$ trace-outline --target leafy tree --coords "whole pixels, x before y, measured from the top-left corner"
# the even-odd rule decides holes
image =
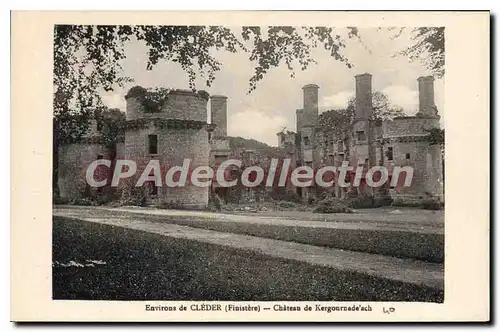
[[[155,113],[160,112],[163,106],[168,100],[168,96],[171,90],[166,88],[160,87],[145,89],[139,86],[136,86],[131,89],[127,95],[128,96],[135,94],[140,97],[140,101],[143,107],[145,112],[151,113]],[[136,91],[141,90],[143,91]]]
[[[282,156],[282,152],[279,148],[271,146],[253,139],[248,139],[240,137],[233,137],[229,136],[229,142],[230,148],[233,153],[238,153],[245,150],[254,150],[259,157],[260,158],[272,158]]]
[[[53,172],[54,190],[57,190],[58,148],[60,144],[79,142],[89,127],[89,120],[105,109],[99,94],[101,90],[110,91],[132,81],[129,77],[124,77],[120,61],[126,58],[125,45],[127,41],[136,40],[144,43],[148,49],[145,69],[150,70],[161,60],[177,62],[188,75],[190,88],[195,89],[195,81],[198,76],[204,78],[208,87],[214,81],[215,75],[222,67],[222,63],[213,56],[215,50],[224,50],[231,53],[244,52],[249,53],[249,59],[254,65],[254,74],[249,80],[249,92],[253,91],[269,70],[285,64],[293,77],[297,66],[302,70],[307,69],[310,64],[315,62],[311,55],[312,48],[322,47],[335,59],[344,63],[350,68],[352,65],[343,54],[345,40],[333,28],[323,27],[300,27],[274,26],[265,28],[246,26],[237,32],[223,26],[190,26],[68,25],[56,25],[54,29],[53,62],[53,83],[54,87],[53,102],[54,113],[53,126]],[[357,28],[347,28],[348,38],[359,38]]]
[[[390,120],[395,117],[404,115],[403,109],[399,106],[395,105],[391,103],[388,97],[385,93],[377,91],[372,94],[373,118],[375,120]],[[348,105],[347,109],[354,113],[355,109],[355,97],[351,97],[348,102]]]
[[[321,113],[318,120],[321,130],[333,133],[334,137],[341,139],[347,138],[351,132],[351,127],[355,117],[355,98],[351,97],[348,102],[347,108],[335,110],[331,110]],[[373,116],[373,120],[389,120],[395,117],[404,115],[403,109],[401,107],[393,105],[389,100],[387,95],[382,92],[375,92],[372,94]]]
[[[429,134],[428,135],[429,140],[431,145],[435,145],[440,144],[444,145],[445,141],[445,136],[444,129],[437,128],[433,128],[428,130],[427,130]]]
[[[335,139],[342,140],[346,140],[350,136],[352,125],[354,118],[354,112],[352,108],[347,108],[345,109],[329,110],[324,112],[319,115],[318,122],[320,130],[328,134],[328,133],[332,134]]]
[[[125,114],[117,108],[113,108],[111,109],[106,109],[99,113],[96,117],[96,119],[99,125],[98,130],[102,141],[105,146],[112,147],[116,147],[117,143],[124,140],[123,122],[125,121]]]
[[[79,140],[88,127],[88,118],[96,108],[102,108],[102,102],[99,94],[100,90],[110,91],[117,87],[122,87],[132,79],[123,76],[120,61],[126,57],[124,46],[126,42],[134,39],[142,42],[148,47],[147,62],[144,69],[150,70],[161,60],[178,62],[188,75],[190,88],[195,89],[195,81],[198,76],[204,78],[208,87],[214,81],[215,75],[222,67],[222,63],[213,56],[213,50],[224,50],[231,53],[244,52],[249,53],[249,61],[255,64],[253,76],[249,79],[250,91],[254,90],[258,83],[271,68],[286,65],[293,77],[297,63],[301,70],[307,69],[310,64],[315,62],[311,55],[311,49],[322,46],[334,58],[352,67],[342,52],[345,47],[345,41],[333,28],[321,27],[302,27],[272,26],[265,29],[258,27],[242,27],[239,33],[228,28],[219,26],[137,26],[117,25],[113,26],[67,25],[57,25],[54,29],[54,116],[56,120],[54,124],[57,130],[65,128],[59,138],[63,142]],[[357,28],[347,28],[348,38],[358,37]]]
[[[407,56],[410,61],[419,61],[437,78],[442,78],[445,73],[445,27],[419,27],[411,30],[413,44],[394,55],[400,55]],[[392,38],[397,38],[408,28],[391,28],[388,30],[396,32],[395,33]]]

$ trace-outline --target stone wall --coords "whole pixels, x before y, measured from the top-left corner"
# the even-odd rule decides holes
[[[355,76],[356,97],[355,102],[355,115],[356,119],[370,119],[372,115],[373,110],[372,101],[372,75],[367,73]]]
[[[391,121],[373,120],[372,87],[372,74],[362,74],[355,77],[356,90],[355,111],[355,118],[350,136],[345,139],[346,156],[335,148],[335,138],[331,139],[320,133],[314,137],[317,123],[308,111],[312,109],[318,96],[318,87],[314,85],[304,86],[304,109],[296,111],[297,131],[302,139],[301,145],[297,147],[297,155],[300,159],[300,164],[304,165],[305,159],[314,159],[313,167],[317,160],[322,164],[339,166],[344,159],[348,160],[350,166],[355,167],[362,164],[369,166],[384,165],[388,167],[390,174],[395,166],[412,166],[414,170],[413,182],[410,187],[400,187],[394,196],[418,202],[431,196],[442,198],[443,194],[442,154],[440,145],[431,146],[425,137],[429,135],[428,129],[440,128],[439,119],[434,103],[433,77],[422,77],[418,79],[419,87],[419,112],[417,116],[401,117],[396,118]],[[390,146],[393,150],[393,160],[388,162],[386,154]],[[305,147],[304,136],[310,137],[311,147]],[[342,196],[346,194],[336,187],[336,196]],[[364,139],[358,140],[359,131],[364,131]],[[280,137],[280,144],[284,142],[284,137]]]
[[[229,141],[229,138],[225,137],[226,138],[212,138],[210,141],[210,160],[209,162],[211,166],[219,166],[220,162],[224,161],[228,159],[231,152]]]
[[[388,137],[411,136],[420,135],[424,136],[429,134],[425,129],[439,128],[439,119],[434,118],[412,117],[399,117],[389,121],[384,121],[382,124],[382,137]]]
[[[426,191],[439,198],[444,200],[444,186],[443,163],[442,146],[438,144],[436,145],[428,145],[426,152],[426,168],[424,169],[426,182],[425,180]]]
[[[283,132],[277,133],[278,139],[278,147],[283,148],[285,148],[290,145],[295,145],[295,136],[296,136],[295,132],[289,131],[285,131],[287,132]]]
[[[304,125],[304,112],[306,112],[302,109],[297,109],[296,112],[296,131],[299,132]]]
[[[214,95],[210,97],[211,111],[211,124],[215,124],[216,126],[213,132],[212,136],[217,138],[222,137],[227,137],[227,96]]]
[[[301,141],[300,149],[301,153],[301,158],[302,162],[307,163],[312,163],[311,166],[314,167],[318,164],[319,160],[319,153],[321,146],[316,142],[315,131],[315,127],[305,126],[300,129]]]
[[[434,78],[431,76],[427,76],[425,77],[420,77],[417,79],[418,83],[419,95],[419,115],[435,115],[434,112],[435,103],[434,98]]]
[[[433,128],[439,128],[439,119],[430,117],[400,117],[390,121],[384,121],[382,125],[382,133],[384,144],[383,148],[384,152],[384,165],[389,167],[398,166],[411,166],[414,171],[413,181],[410,187],[402,187],[397,191],[392,191],[393,198],[398,198],[407,202],[417,202],[430,197],[430,196],[443,198],[443,182],[441,149],[439,145],[431,145],[424,137],[429,134],[427,130]],[[386,157],[386,153],[389,147],[393,147],[393,161],[388,161]]]
[[[308,84],[303,87],[303,109],[304,109],[302,121],[302,126],[316,126],[318,119],[318,92],[319,86],[312,84]]]
[[[228,160],[231,153],[229,138],[227,136],[227,96],[213,95],[210,97],[211,117],[211,125],[215,127],[211,133],[209,142],[210,146],[210,151],[209,164],[210,166],[215,172],[222,162]],[[211,187],[212,192],[217,194],[223,197],[225,201],[229,201],[230,197],[234,196],[235,192],[234,188],[221,188],[215,180]]]
[[[369,159],[369,136],[368,138],[370,132],[368,127],[369,125],[369,120],[357,120],[353,125],[352,135],[353,137],[352,143],[349,154],[350,158],[349,163],[354,167],[361,164],[365,164],[366,159]],[[357,133],[363,131],[365,140],[358,140]]]
[[[168,100],[162,111],[166,113],[166,118],[184,120],[192,120],[196,121],[207,122],[207,106],[208,100],[196,93],[189,90],[175,90],[170,92]]]
[[[409,166],[413,168],[413,180],[410,187],[406,187],[400,186],[398,190],[392,196],[412,201],[416,201],[428,198],[431,196],[436,197],[443,198],[443,186],[441,149],[439,145],[430,145],[426,140],[419,140],[404,142],[395,139],[384,144],[384,165],[388,167],[390,174],[395,166]],[[389,147],[393,147],[393,160],[389,161],[385,155]],[[401,176],[399,184],[403,184],[403,177]]]
[[[226,136],[226,138],[213,138],[210,143],[211,143],[211,147],[212,151],[216,154],[219,154],[216,152],[221,152],[221,154],[229,155],[230,151],[230,147],[229,140]]]
[[[130,126],[125,133],[124,155],[126,159],[134,160],[137,164],[137,174],[130,182],[135,183],[150,160],[159,160],[161,167],[163,187],[157,187],[157,194],[152,190],[153,184],[143,187],[149,203],[176,203],[186,207],[201,208],[208,204],[209,188],[203,188],[195,186],[190,183],[191,173],[193,169],[199,166],[209,166],[210,146],[207,128],[207,112],[208,94],[189,90],[171,90],[165,103],[159,112],[144,112],[140,96],[128,96],[127,101],[127,120],[146,119],[146,124],[142,123],[135,126],[133,121],[129,122]],[[182,166],[184,159],[191,159],[191,163],[187,182],[184,187],[168,188],[165,184],[165,177],[169,168],[175,166]],[[157,154],[150,154],[148,135],[157,135]]]
[[[98,188],[90,188],[86,182],[86,171],[89,165],[100,156],[104,159],[111,159],[113,154],[111,150],[104,147],[98,144],[89,144],[83,143],[81,144],[73,144],[63,145],[59,147],[59,157],[58,180],[59,194],[61,198],[72,200],[92,195]],[[113,171],[110,168],[109,175]]]
[[[124,159],[125,157],[125,142],[118,142],[116,146],[116,159]]]
[[[144,116],[149,116],[147,115],[149,114],[144,112],[144,108],[141,103],[141,99],[138,97],[125,97],[126,101],[126,119],[129,120],[134,120],[140,118]]]
[[[200,166],[209,166],[209,160],[210,148],[208,140],[208,134],[205,127],[200,129],[175,129],[171,128],[167,129],[158,128],[152,122],[145,128],[127,131],[125,135],[125,158],[133,160],[137,163],[137,174],[133,181],[136,181],[150,160],[154,159],[159,161],[162,168],[162,182],[165,183],[165,176],[168,168],[174,166],[182,166],[184,159],[188,158],[192,160],[190,170]],[[165,187],[159,188],[157,196],[153,197],[153,202],[162,203],[176,202],[188,207],[202,207],[208,205],[208,188],[201,188],[188,184],[183,188],[169,188]],[[148,135],[158,135],[158,154],[153,155],[149,154],[148,143]]]
[[[207,104],[208,100],[196,92],[189,90],[172,90],[168,95],[167,101],[163,106],[160,112],[145,112],[141,102],[141,97],[127,97],[127,112],[126,114],[127,120],[133,120],[141,118],[156,118],[169,119],[190,120],[207,122]]]

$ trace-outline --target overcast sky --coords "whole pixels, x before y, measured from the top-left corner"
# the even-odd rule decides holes
[[[395,53],[411,43],[409,32],[396,39],[389,38],[392,34],[375,29],[359,29],[363,45],[356,40],[348,40],[346,48],[343,53],[355,67],[349,69],[342,63],[335,60],[323,49],[319,48],[312,53],[318,64],[312,65],[305,71],[297,71],[294,79],[290,78],[290,72],[285,66],[271,70],[258,85],[256,90],[248,95],[249,79],[253,73],[253,67],[246,53],[233,54],[222,52],[216,55],[223,65],[211,87],[206,87],[202,80],[197,80],[196,88],[205,90],[212,94],[228,95],[228,135],[253,138],[273,146],[277,145],[277,133],[284,127],[290,130],[295,130],[295,111],[303,106],[301,86],[312,83],[319,85],[319,102],[320,112],[328,109],[345,107],[349,98],[354,95],[355,87],[354,76],[365,72],[373,74],[372,83],[373,91],[381,91],[386,93],[393,104],[401,106],[408,115],[416,114],[418,106],[418,94],[417,77],[430,74],[419,62],[410,63],[406,57],[392,57]],[[177,63],[162,61],[150,71],[146,71],[146,47],[142,44],[134,41],[126,45],[127,57],[122,63],[125,75],[133,78],[135,82],[122,89],[103,94],[104,103],[110,107],[115,107],[125,111],[125,101],[124,96],[131,86],[138,85],[145,87],[188,88],[188,76]],[[443,122],[444,92],[444,80],[435,80],[435,101]]]

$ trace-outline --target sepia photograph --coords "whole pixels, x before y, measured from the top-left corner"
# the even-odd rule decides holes
[[[444,27],[386,28],[271,26],[144,26],[54,25],[53,226],[53,299],[79,300],[396,301],[443,302],[444,292],[444,162],[443,93],[445,81],[445,31]]]
[[[149,12],[66,12],[52,13],[20,12],[13,14],[13,121],[12,218],[12,320],[21,321],[406,321],[488,320],[489,252],[489,35],[489,12]],[[472,38],[466,55],[461,41],[465,27]],[[464,163],[464,153],[475,156],[472,163]],[[30,172],[28,165],[36,165],[37,172]]]

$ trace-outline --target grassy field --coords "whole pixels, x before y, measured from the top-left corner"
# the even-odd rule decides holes
[[[443,292],[439,290],[370,277],[361,274],[342,272],[327,268],[288,260],[274,258],[249,251],[236,250],[226,247],[185,240],[118,227],[54,217],[53,226],[53,262],[57,262],[53,268],[53,299],[106,300],[238,300],[243,301],[264,300],[355,301],[410,301],[443,302]],[[101,261],[107,263],[85,266],[88,260]],[[75,266],[62,267],[72,261]]]
[[[161,215],[147,214],[147,210],[133,214],[131,212],[81,208],[73,210],[90,217],[107,218],[115,216],[119,218],[144,219],[153,222],[167,223],[222,232],[248,235],[253,236],[347,250],[365,252],[403,258],[408,258],[431,262],[440,263],[444,262],[444,234],[440,232],[424,232],[407,231],[405,227],[405,221],[394,222],[392,226],[367,229],[362,227],[336,228],[313,227],[303,226],[299,223],[290,225],[266,223],[240,222],[232,220],[232,215],[221,215],[225,218],[208,218],[202,215],[193,215],[188,213],[184,215]],[[300,215],[305,221],[307,217],[317,217],[311,213]],[[257,217],[240,215],[237,217],[251,219]],[[356,219],[349,221],[351,225],[356,224]],[[368,218],[359,216],[357,220],[365,220]],[[346,215],[341,215],[336,218],[346,218]],[[390,217],[394,219],[394,215],[384,214]],[[420,228],[413,223],[412,228]],[[375,220],[381,217],[376,215]]]

